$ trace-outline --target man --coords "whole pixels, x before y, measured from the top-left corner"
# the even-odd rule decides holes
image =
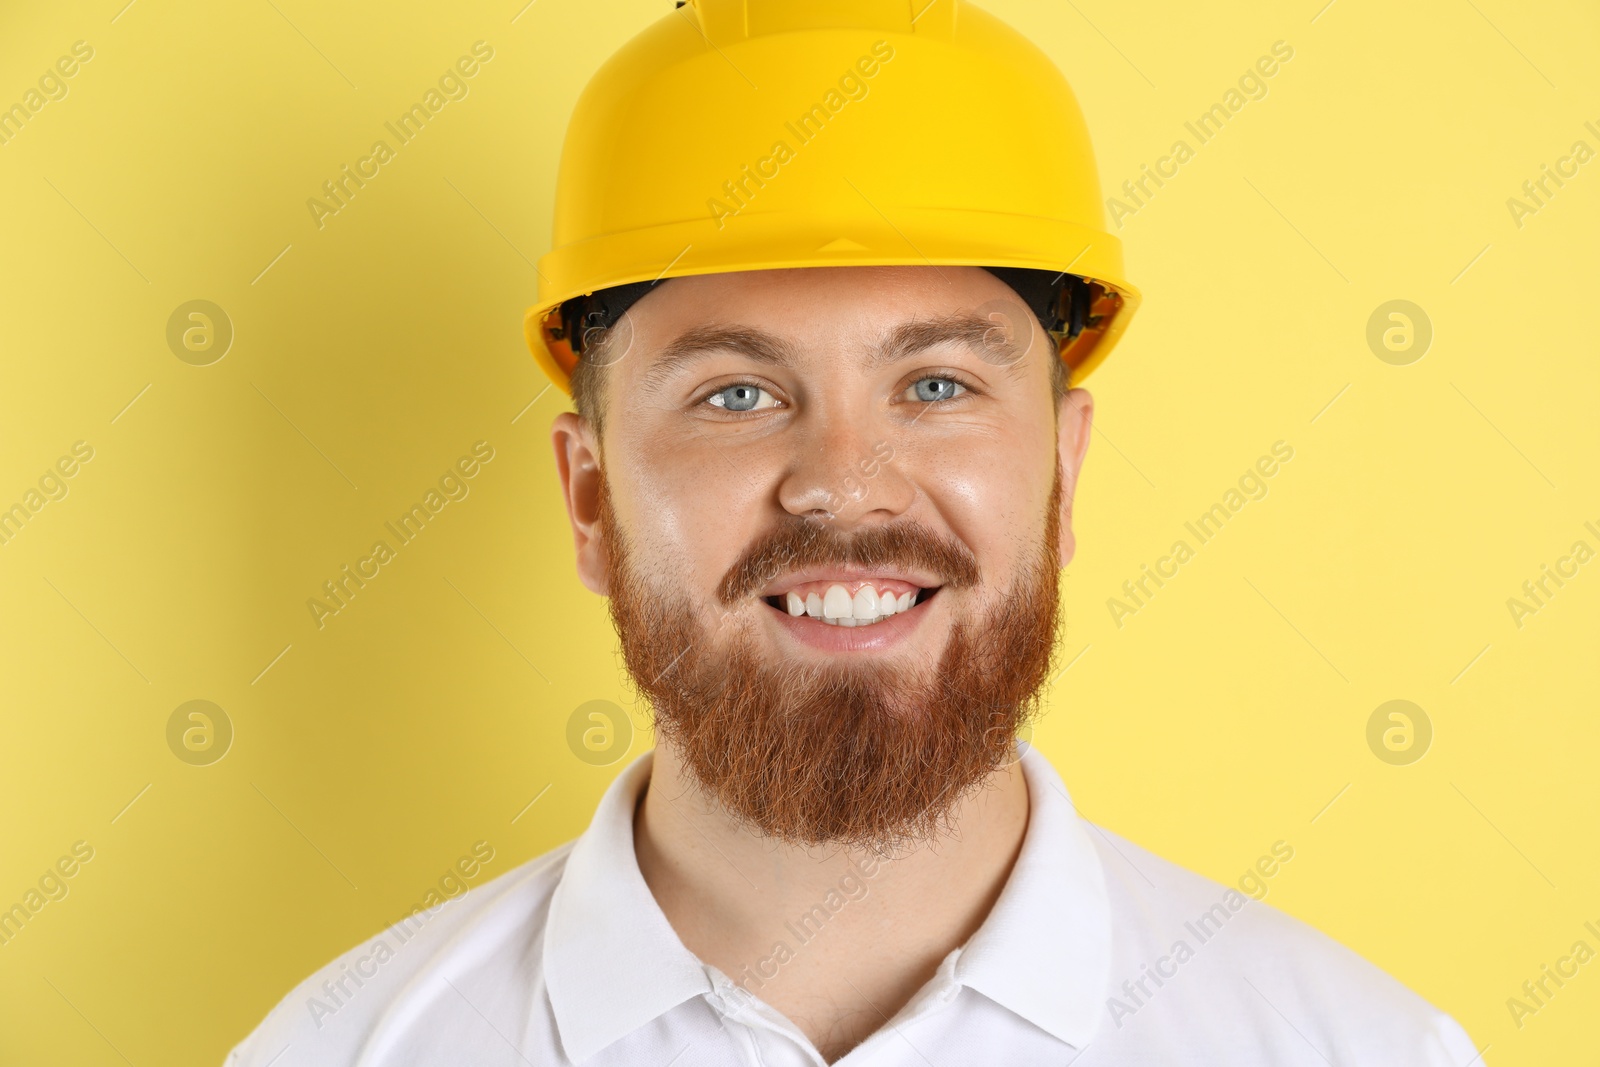
[[[1454,1021],[1354,954],[1240,889],[1210,883],[1080,819],[1050,763],[1017,741],[1049,679],[1059,620],[1057,573],[1073,556],[1072,507],[1094,409],[1078,382],[1106,354],[1136,302],[1114,240],[1099,230],[1097,193],[1066,85],[1036,50],[971,6],[700,0],[646,31],[598,75],[577,107],[563,160],[555,242],[528,331],[537,357],[578,408],[557,417],[551,435],[582,581],[608,601],[630,676],[653,708],[660,743],[621,772],[581,838],[359,946],[306,980],[232,1055],[233,1065],[582,1064],[586,1065],[1377,1064],[1467,1066],[1478,1054]],[[731,133],[817,94],[808,73],[843,63],[858,85],[879,76],[874,98],[845,89],[803,154],[773,151],[724,199],[683,174],[714,172],[752,144]],[[966,158],[973,122],[1016,150],[1010,159]],[[684,164],[651,171],[615,169],[654,147]],[[848,194],[855,177],[894,197],[885,208]],[[1257,868],[1263,878],[1293,854],[1282,842]],[[952,147],[929,149],[930,124],[948,123]],[[756,113],[707,122],[711,105]],[[876,55],[876,74],[840,57]],[[685,202],[710,199],[695,220]]]

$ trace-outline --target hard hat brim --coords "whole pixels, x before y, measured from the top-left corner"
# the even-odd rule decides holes
[[[524,312],[524,334],[534,359],[557,387],[570,396],[570,376],[577,359],[560,335],[559,307],[563,301],[615,285],[736,271],[812,267],[867,266],[929,266],[1020,267],[1075,274],[1099,286],[1091,324],[1060,353],[1069,366],[1069,381],[1076,386],[1107,356],[1140,303],[1140,292],[1125,280],[1121,243],[1115,236],[1059,219],[997,212],[895,207],[891,215],[863,215],[830,223],[814,217],[796,219],[792,213],[750,211],[720,224],[709,217],[596,237],[553,250],[539,260],[539,301]]]

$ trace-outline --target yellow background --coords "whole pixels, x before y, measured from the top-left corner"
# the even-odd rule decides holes
[[[475,885],[578,834],[618,764],[588,766],[567,748],[567,718],[586,700],[629,702],[603,604],[577,583],[546,430],[563,399],[538,376],[519,331],[546,244],[559,136],[579,88],[605,55],[671,6],[664,0],[326,5],[295,1],[10,4],[0,19],[0,106],[19,99],[79,39],[95,54],[1,151],[0,507],[10,507],[79,439],[95,454],[0,552],[0,908],[18,901],[80,839],[95,855],[0,953],[0,1063],[215,1065],[295,982],[403,913],[481,839],[496,852]],[[1279,838],[1296,848],[1267,899],[1355,948],[1459,1018],[1495,1065],[1576,1063],[1596,1048],[1600,963],[1590,963],[1519,1030],[1505,1002],[1600,920],[1596,705],[1600,562],[1590,562],[1519,629],[1505,603],[1600,522],[1600,371],[1593,325],[1600,161],[1591,161],[1519,228],[1505,202],[1600,123],[1600,14],[1577,1],[1524,7],[1503,0],[1107,5],[988,0],[1065,68],[1083,102],[1107,194],[1157,158],[1278,39],[1295,57],[1120,230],[1145,303],[1120,348],[1092,379],[1098,426],[1077,504],[1080,549],[1064,583],[1069,626],[1038,745],[1060,766],[1084,813],[1179,862],[1231,883]],[[481,439],[496,455],[425,531],[319,631],[304,604]],[[495,49],[469,86],[320,230],[305,205],[479,39]],[[1105,603],[1281,439],[1295,458],[1137,614],[1116,625]],[[1391,698],[1416,702],[1434,725],[1430,751],[1409,767],[1384,764],[1366,746],[1367,717]],[[1369,315],[1395,298],[1424,308],[1435,334],[1425,357],[1404,367],[1379,361],[1365,340]],[[187,766],[167,746],[168,717],[195,698],[224,708],[236,735],[220,763]],[[236,333],[224,359],[193,367],[167,348],[168,316],[195,298],[222,306]],[[997,165],[1025,165],[1025,146],[992,146]]]

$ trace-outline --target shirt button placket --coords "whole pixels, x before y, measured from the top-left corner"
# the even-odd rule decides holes
[[[797,1045],[795,1036],[782,1021],[770,1017],[771,1010],[748,993],[720,980],[716,985],[718,991],[707,995],[707,999],[719,1013],[723,1027],[745,1053],[750,1067],[826,1067],[825,1061],[808,1046]]]

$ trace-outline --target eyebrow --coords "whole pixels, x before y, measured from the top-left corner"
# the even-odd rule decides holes
[[[641,389],[648,392],[658,389],[678,370],[717,353],[731,351],[765,365],[790,368],[798,362],[799,349],[781,337],[749,326],[712,326],[693,327],[665,345],[641,380]],[[999,325],[993,320],[981,318],[969,312],[959,312],[939,319],[899,322],[869,353],[863,368],[872,372],[906,359],[943,343],[983,349],[986,336]]]

